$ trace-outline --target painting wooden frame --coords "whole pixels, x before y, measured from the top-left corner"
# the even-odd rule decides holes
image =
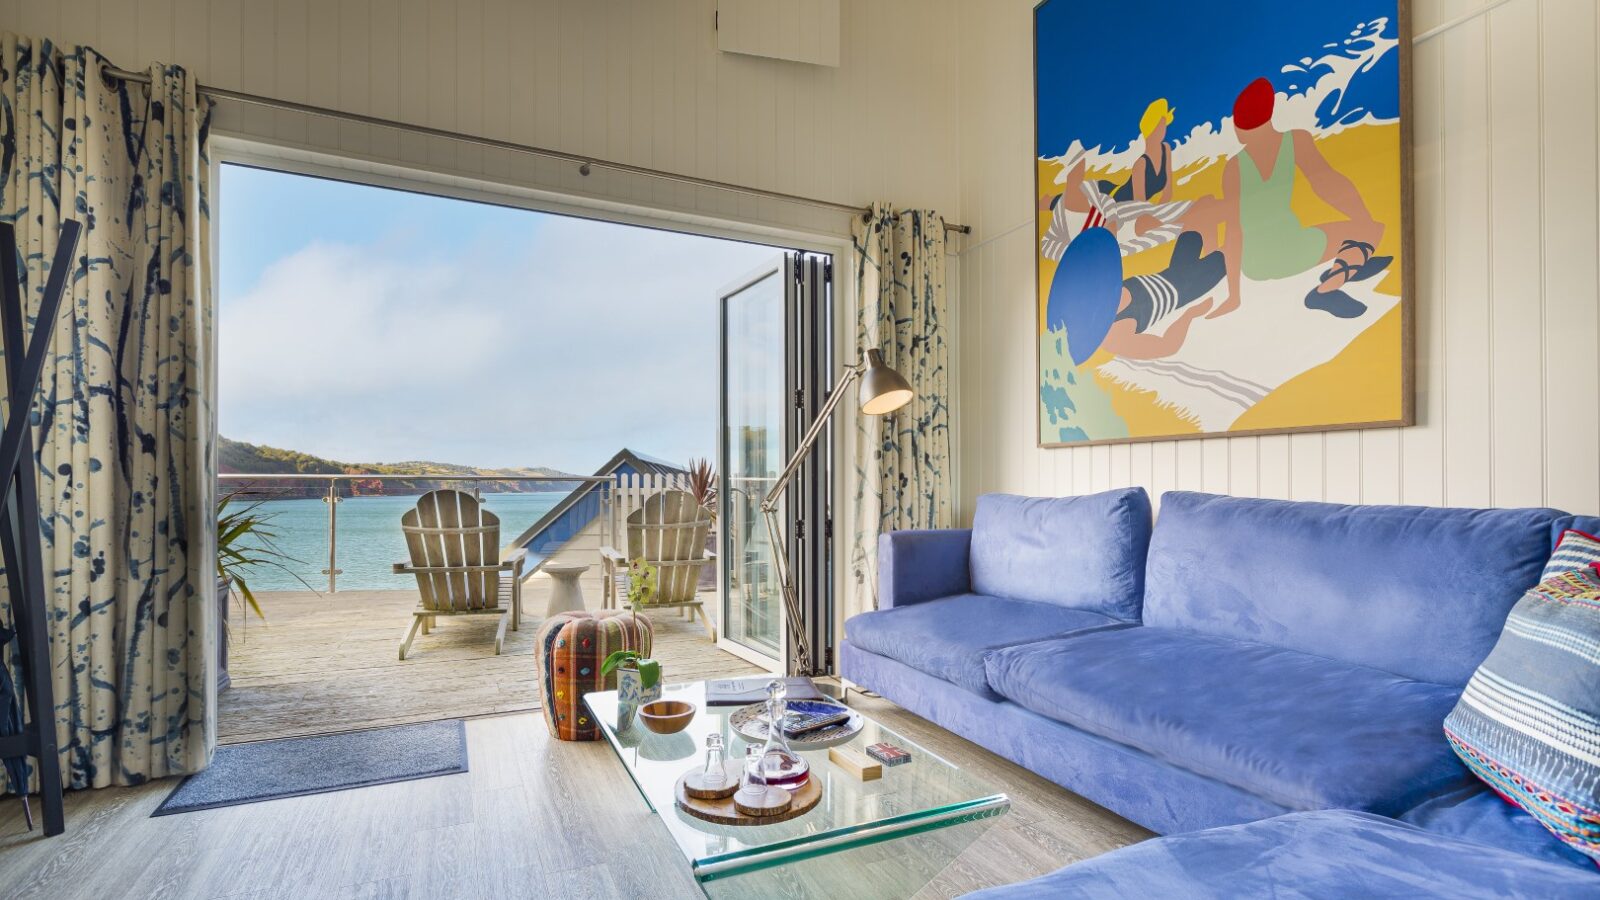
[[[1183,9],[1155,0],[1108,4],[1077,0],[1042,0],[1034,6],[1034,315],[1036,435],[1040,448],[1406,426],[1415,423],[1415,257],[1412,163],[1410,0],[1359,0],[1317,13],[1327,37],[1307,47],[1306,9],[1276,0],[1194,0]],[[1129,39],[1168,19],[1176,8],[1215,15],[1229,30],[1166,24],[1182,34],[1213,39],[1198,57],[1208,73],[1218,58],[1236,59],[1230,40],[1261,56],[1275,34],[1284,36],[1283,65],[1261,66],[1271,90],[1247,80],[1229,109],[1217,109],[1215,89],[1195,91],[1178,58],[1159,43]],[[1075,123],[1098,123],[1100,106],[1119,109],[1132,140],[1117,140],[1106,128],[1065,145],[1061,124],[1043,120],[1063,108],[1048,99],[1062,89],[1094,91],[1095,115],[1069,117]],[[1346,215],[1319,190],[1352,207],[1329,168],[1350,184],[1368,216]],[[1278,170],[1272,145],[1293,160],[1293,168]],[[1166,69],[1173,89],[1150,90]],[[1349,28],[1328,27],[1336,12],[1347,15]],[[1206,180],[1225,181],[1236,179],[1205,195]],[[1228,221],[1242,238],[1228,248]],[[1273,235],[1293,235],[1278,253]],[[1129,73],[1130,87],[1123,92],[1117,75]],[[1163,175],[1172,187],[1151,193]],[[1065,17],[1090,19],[1063,29]],[[1171,334],[1180,318],[1187,321],[1183,334]],[[1204,288],[1221,266],[1222,281]],[[1054,77],[1065,70],[1092,77]]]

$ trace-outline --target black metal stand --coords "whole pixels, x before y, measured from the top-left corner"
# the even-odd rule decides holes
[[[26,702],[26,719],[21,733],[0,736],[0,759],[34,757],[40,788],[46,837],[64,832],[63,794],[56,736],[41,540],[37,477],[28,411],[41,380],[49,343],[73,264],[81,227],[77,221],[65,220],[63,224],[31,338],[24,342],[23,315],[15,233],[12,225],[0,222],[0,339],[3,343],[10,416],[0,434],[0,549],[3,555],[22,679],[19,692]]]

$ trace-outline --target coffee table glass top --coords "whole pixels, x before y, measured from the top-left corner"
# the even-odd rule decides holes
[[[703,763],[707,735],[722,733],[728,760],[743,759],[747,742],[730,728],[729,719],[738,706],[706,707],[703,682],[665,686],[662,698],[692,702],[698,711],[687,729],[675,735],[656,735],[636,719],[627,731],[617,732],[617,692],[588,693],[586,701],[612,747],[648,804],[656,811],[701,882],[738,875],[1001,815],[1009,809],[1010,799],[940,757],[866,716],[864,729],[845,746],[865,754],[865,747],[885,740],[908,750],[913,761],[897,766],[884,766],[881,779],[864,782],[829,760],[827,750],[804,751],[813,778],[822,780],[823,796],[817,807],[793,820],[754,827],[718,825],[699,820],[676,808],[674,787],[682,774]]]

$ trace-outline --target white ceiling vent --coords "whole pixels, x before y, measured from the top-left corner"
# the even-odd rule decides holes
[[[840,52],[840,0],[717,0],[717,46],[720,51],[819,65],[838,67]]]

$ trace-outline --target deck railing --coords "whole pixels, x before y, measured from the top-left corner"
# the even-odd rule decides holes
[[[337,592],[338,576],[342,573],[338,564],[338,505],[350,495],[348,486],[355,482],[382,481],[399,481],[436,486],[452,483],[474,484],[473,493],[480,496],[483,483],[540,483],[578,485],[594,484],[600,489],[602,542],[608,540],[617,520],[613,508],[617,483],[612,477],[589,476],[411,475],[372,474],[240,474],[230,473],[217,476],[225,491],[254,499],[282,499],[292,492],[297,497],[306,496],[309,488],[314,488],[328,508],[327,525],[328,550],[326,567],[320,574],[327,576],[327,592]],[[502,534],[508,540],[517,536]]]

